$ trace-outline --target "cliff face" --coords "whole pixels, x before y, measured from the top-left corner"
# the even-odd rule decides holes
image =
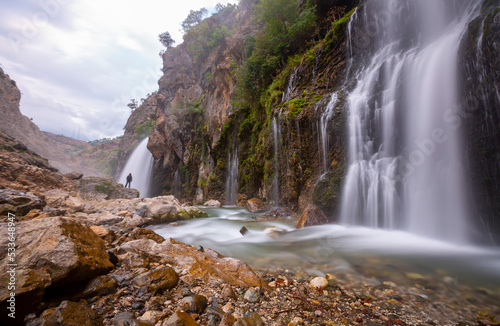
[[[238,7],[238,9],[228,8],[223,12],[206,19],[203,23],[206,30],[221,28],[232,30],[231,34],[209,45],[213,48],[207,52],[192,49],[195,41],[183,43],[175,48],[168,49],[163,57],[163,76],[159,81],[159,89],[157,98],[156,125],[151,131],[148,146],[155,158],[154,188],[157,193],[163,192],[174,193],[174,176],[177,174],[183,184],[180,196],[190,200],[194,199],[196,192],[206,194],[206,181],[216,164],[212,157],[213,153],[212,149],[219,141],[223,127],[234,110],[230,100],[235,88],[234,67],[241,62],[244,50],[244,37],[252,32],[254,28],[251,16],[252,3]]]
[[[500,96],[498,86],[500,82],[500,59],[498,55],[500,51],[500,1],[484,1],[481,10],[481,15],[469,24],[466,34],[462,41],[460,53],[462,76],[462,106],[454,114],[458,127],[463,128],[466,132],[465,140],[470,182],[472,186],[469,190],[475,204],[473,215],[476,219],[476,235],[489,234],[497,236],[496,241],[500,243],[500,203],[499,199],[500,189]]]
[[[175,48],[168,49],[164,55],[164,75],[159,82],[158,103],[155,126],[151,131],[148,147],[155,157],[154,188],[156,193],[176,194],[186,200],[199,202],[213,197],[229,204],[239,194],[250,197],[259,197],[295,208],[303,207],[312,200],[323,208],[326,212],[334,212],[343,174],[345,114],[343,110],[344,96],[341,88],[345,75],[345,29],[348,16],[333,26],[327,25],[330,32],[319,41],[289,60],[261,100],[263,108],[241,108],[232,104],[236,89],[236,70],[244,60],[249,37],[254,35],[262,28],[255,23],[253,8],[257,1],[244,1],[238,8],[220,15],[215,15],[204,21],[213,29],[224,25],[232,32],[202,57],[193,50],[190,38]],[[338,101],[332,104],[332,92],[338,92]],[[319,176],[326,173],[319,183]]]

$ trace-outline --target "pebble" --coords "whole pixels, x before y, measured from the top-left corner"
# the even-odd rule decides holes
[[[259,295],[255,290],[251,288],[252,289],[247,290],[244,295],[244,300],[245,300],[251,303],[255,303],[259,302],[260,298]]]
[[[317,278],[313,278],[310,282],[310,287],[316,289],[322,289],[327,287],[329,283],[328,282],[324,277],[315,277]]]

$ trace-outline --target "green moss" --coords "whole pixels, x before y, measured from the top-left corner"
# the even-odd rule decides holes
[[[105,194],[109,194],[112,189],[116,188],[116,185],[111,181],[106,180],[102,180],[96,185],[95,186],[95,190],[98,192]]]

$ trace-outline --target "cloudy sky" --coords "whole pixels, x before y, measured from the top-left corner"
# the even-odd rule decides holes
[[[168,30],[178,45],[182,40],[181,24],[191,9],[196,10],[204,7],[212,11],[217,3],[237,3],[237,0],[187,0],[181,1],[157,0],[0,0],[0,65],[16,82],[22,93],[21,112],[32,119],[42,130],[86,140],[114,137],[123,134],[123,129],[131,110],[126,106],[132,98],[139,99],[156,90],[162,64],[159,54],[163,47],[158,40],[158,34]]]

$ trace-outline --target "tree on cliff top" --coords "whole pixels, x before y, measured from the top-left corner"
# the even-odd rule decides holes
[[[175,42],[168,31],[158,35],[159,39],[159,40],[162,44],[164,46],[167,48],[171,47]]]
[[[201,9],[196,11],[192,10],[191,9],[187,17],[182,23],[181,25],[185,33],[189,30],[194,26],[198,25],[209,13],[207,9],[205,8],[201,8]]]

